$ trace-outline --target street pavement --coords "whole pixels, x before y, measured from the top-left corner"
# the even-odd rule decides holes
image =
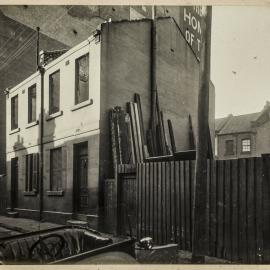
[[[24,233],[42,230],[61,226],[61,225],[53,223],[45,222],[40,222],[35,220],[22,218],[13,218],[4,216],[0,216],[0,237],[4,237],[5,232],[10,233],[9,231],[14,231],[18,233]]]

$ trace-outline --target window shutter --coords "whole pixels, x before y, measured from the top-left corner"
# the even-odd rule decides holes
[[[27,182],[26,175],[26,155],[24,155],[19,158],[19,164],[20,168],[19,173],[20,180],[22,184],[22,188],[25,188],[26,190],[26,180]]]
[[[39,173],[38,175],[39,167],[39,155],[40,154],[36,153],[34,154],[33,155],[33,166],[32,183],[32,190],[34,191],[38,191],[38,179]]]
[[[44,152],[44,162],[43,166],[44,174],[45,178],[44,176],[44,186],[45,190],[51,190],[51,183],[50,168],[51,164],[50,163],[50,149],[46,149]]]
[[[68,149],[65,145],[63,148],[62,146],[62,170],[61,174],[62,174],[61,188],[62,190],[66,188],[67,174],[67,158],[68,152],[67,154]]]

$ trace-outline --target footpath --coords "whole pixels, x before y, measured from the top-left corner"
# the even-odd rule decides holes
[[[21,218],[15,218],[3,216],[1,214],[0,219],[0,227],[5,228],[9,230],[13,230],[18,232],[23,233],[31,232],[40,230],[53,228],[61,226],[61,225],[53,223],[45,222],[40,222],[36,220]]]

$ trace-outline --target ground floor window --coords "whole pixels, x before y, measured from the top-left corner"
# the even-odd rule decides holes
[[[25,156],[25,161],[26,165],[25,168],[25,191],[36,191],[38,190],[38,186],[39,168],[39,154],[37,153],[33,153],[35,154],[29,154]]]
[[[53,191],[59,191],[63,189],[62,182],[62,148],[56,148],[50,150],[50,190]]]

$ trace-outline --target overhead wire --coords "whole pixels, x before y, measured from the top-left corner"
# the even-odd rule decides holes
[[[0,71],[2,70],[9,65],[16,59],[24,53],[26,52],[26,48],[27,50],[31,45],[35,39],[33,38],[36,36],[36,32],[34,32],[27,36],[25,43],[20,47],[21,48],[16,49],[12,52],[11,52],[7,58],[7,60],[3,62],[3,63],[0,67]],[[50,23],[50,26],[47,28],[49,29],[55,24],[61,20],[67,13],[70,9],[74,7],[73,5],[63,12],[63,14],[54,21],[52,22],[50,22],[46,20],[40,27],[41,28],[45,26],[46,24]],[[22,31],[20,35],[27,30],[25,29],[26,30]]]
[[[10,53],[7,57],[6,61],[4,61],[0,67],[0,72],[3,69],[17,58],[33,43],[35,39],[36,33],[32,33],[27,37],[29,37],[24,44],[14,51]]]
[[[15,40],[19,37],[21,36],[22,32],[25,32],[23,31],[19,34],[21,35],[16,36],[17,29],[23,28],[23,25],[19,25],[21,26],[17,28],[14,33],[15,37],[14,40]],[[1,51],[6,45],[13,37],[12,35],[11,37],[9,37],[6,41],[0,48]],[[0,58],[2,56],[5,51],[4,49],[0,54]]]

